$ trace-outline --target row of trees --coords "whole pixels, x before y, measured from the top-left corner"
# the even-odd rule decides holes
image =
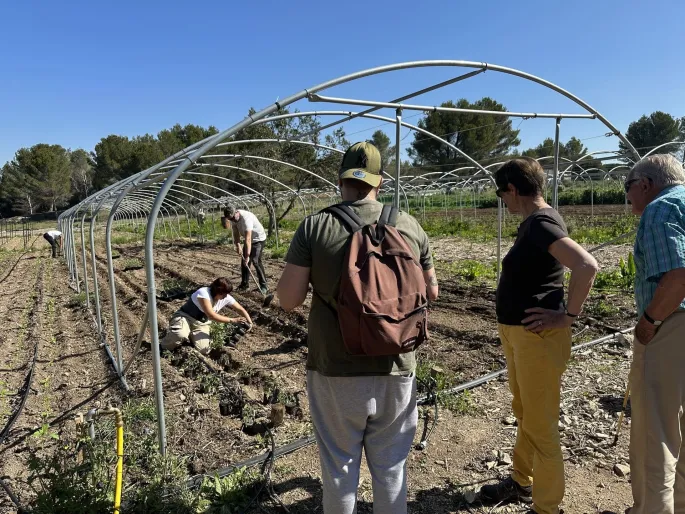
[[[441,137],[482,164],[491,163],[520,155],[538,158],[554,155],[554,139],[548,138],[535,147],[520,152],[519,130],[513,127],[511,119],[495,114],[490,115],[436,111],[426,114],[417,125]],[[641,154],[664,143],[674,141],[685,141],[685,117],[679,118],[663,112],[657,111],[630,124],[625,136]],[[451,148],[419,132],[415,132],[413,141],[407,152],[412,159],[412,165],[427,171],[437,171],[450,167],[469,164],[467,160]],[[472,103],[462,99],[455,103],[451,101],[441,103],[442,107],[486,110],[503,112],[507,110],[505,106],[490,98],[486,97]],[[587,153],[587,149],[579,139],[571,137],[567,142],[560,142],[560,156],[573,160]],[[664,151],[682,155],[682,148],[675,146],[664,148]],[[632,157],[626,145],[621,142],[618,146],[622,153]],[[593,166],[602,167],[601,161],[591,160]]]
[[[217,133],[217,128],[178,124],[153,136],[149,134],[131,138],[114,134],[102,138],[90,153],[82,149],[68,150],[58,145],[40,144],[19,150],[13,159],[0,169],[0,215],[5,216],[57,210],[86,198],[93,192],[151,166],[188,146]],[[215,149],[200,168],[186,177],[196,183],[185,184],[197,191],[200,198],[223,196],[227,190],[231,194],[260,192],[264,201],[274,199],[285,183],[295,191],[323,185],[311,172],[335,183],[340,153],[315,146],[321,144],[341,150],[350,145],[341,127],[323,136],[319,120],[310,116],[294,117],[280,116],[277,120],[250,126],[234,136],[230,144]],[[553,156],[553,140],[548,138],[535,147],[520,152],[519,130],[513,126],[512,120],[496,114],[489,115],[435,111],[427,114],[417,123],[419,127],[439,136],[481,163],[489,163],[519,155],[538,157]],[[424,173],[428,171],[441,171],[469,163],[459,152],[419,132],[415,132],[407,153],[411,161],[402,162],[403,173]],[[685,118],[679,119],[662,112],[655,112],[630,124],[626,136],[642,154],[660,144],[675,140],[685,140]],[[395,169],[395,148],[387,134],[377,129],[369,139],[379,148],[385,170]],[[466,100],[444,102],[441,106],[504,112],[506,107],[493,99],[485,97],[473,103]],[[581,140],[573,137],[560,145],[560,156],[574,160],[587,152]],[[294,200],[274,216],[283,217],[294,205]],[[189,196],[177,193],[176,201],[188,203]],[[268,140],[299,140],[307,144],[273,142]],[[288,115],[288,110],[282,110],[278,115]],[[603,166],[599,161],[593,161],[593,166]],[[622,143],[620,149],[627,153]],[[672,147],[674,153],[681,149]]]
[[[132,138],[116,135],[110,135],[101,139],[92,153],[82,149],[72,150],[66,149],[59,145],[39,144],[18,150],[13,160],[5,164],[0,170],[0,215],[5,217],[17,214],[30,214],[57,210],[82,200],[99,189],[151,166],[168,156],[217,132],[216,127],[205,128],[193,125],[182,126],[177,124],[170,129],[163,130],[155,136],[149,134]]]

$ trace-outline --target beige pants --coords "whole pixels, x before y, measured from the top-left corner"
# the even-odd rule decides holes
[[[161,347],[166,350],[173,350],[182,344],[183,340],[189,339],[202,354],[207,354],[210,349],[210,331],[211,321],[204,322],[199,322],[185,313],[179,310],[172,316],[167,333],[160,343]]]
[[[533,510],[539,514],[558,514],[565,490],[564,466],[558,426],[559,420],[561,378],[566,368],[571,352],[571,328],[545,330],[539,334],[528,331],[522,326],[499,325],[498,330],[506,358],[510,389],[513,395],[512,410],[518,421],[517,440],[514,448],[512,478],[522,486],[532,486]]]
[[[634,505],[630,514],[685,514],[685,419],[683,415],[685,403],[685,312],[676,312],[667,318],[649,345],[642,345],[636,338],[634,342],[634,356],[630,374],[631,392],[631,422],[630,455],[631,477]]]

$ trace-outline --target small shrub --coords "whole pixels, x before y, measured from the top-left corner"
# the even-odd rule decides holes
[[[601,271],[597,273],[593,287],[595,290],[618,289],[629,291],[633,289],[635,280],[636,270],[633,253],[630,252],[627,261],[622,258],[619,261],[619,268],[611,271]]]
[[[476,281],[481,282],[495,280],[496,276],[496,262],[489,263],[485,263],[475,260],[465,259],[456,262],[444,264],[445,272],[461,279],[472,282]]]
[[[142,260],[135,258],[131,258],[123,261],[122,264],[123,268],[128,269],[136,268],[140,268],[144,266],[144,264]]]
[[[286,255],[288,250],[288,245],[282,244],[277,248],[273,248],[269,250],[269,255],[271,259],[281,259],[285,258]]]
[[[67,307],[71,308],[84,307],[86,306],[86,295],[85,291],[80,293],[76,293],[72,295],[68,303],[67,302]]]
[[[476,415],[481,413],[480,407],[476,404],[470,391],[466,390],[460,393],[440,395],[439,400],[440,405],[456,414],[467,415]]]
[[[209,514],[228,514],[239,512],[248,506],[248,504],[255,495],[257,486],[261,479],[259,473],[254,469],[240,468],[227,476],[222,478],[217,477],[207,478],[202,482],[201,491],[202,496],[209,505],[202,512]]]

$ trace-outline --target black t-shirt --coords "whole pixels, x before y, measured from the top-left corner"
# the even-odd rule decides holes
[[[524,311],[529,308],[538,307],[557,310],[563,308],[564,294],[563,282],[564,276],[564,266],[547,251],[550,245],[561,238],[568,237],[566,225],[557,211],[552,208],[544,208],[533,213],[519,225],[517,238],[513,246],[503,260],[502,271],[496,297],[496,312],[499,323],[509,325],[521,325],[524,318],[530,316]]]

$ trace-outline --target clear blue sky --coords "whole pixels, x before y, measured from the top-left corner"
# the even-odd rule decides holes
[[[344,74],[383,64],[422,59],[452,59],[484,61],[520,69],[545,78],[575,93],[603,113],[623,131],[639,116],[658,109],[685,117],[685,66],[681,63],[685,42],[685,1],[655,0],[648,2],[604,0],[566,2],[544,1],[342,2],[144,1],[37,1],[2,2],[0,45],[0,164],[12,158],[18,148],[43,142],[90,150],[107,134],[136,135],[157,132],[176,123],[214,124],[222,130],[242,119],[249,107],[261,108],[277,99]],[[473,100],[489,94],[513,111],[580,112],[571,102],[524,81],[490,73],[420,99],[422,104],[463,97]],[[381,76],[330,92],[384,101],[456,75],[455,70],[427,70]],[[537,143],[554,132],[553,120],[531,120],[521,123],[522,150]],[[573,135],[587,138],[607,132],[600,123],[594,122],[563,122],[562,141]],[[596,138],[585,142],[591,149],[616,148],[616,139]],[[372,133],[368,131],[350,136],[361,140]],[[304,104],[299,109],[325,107]]]

